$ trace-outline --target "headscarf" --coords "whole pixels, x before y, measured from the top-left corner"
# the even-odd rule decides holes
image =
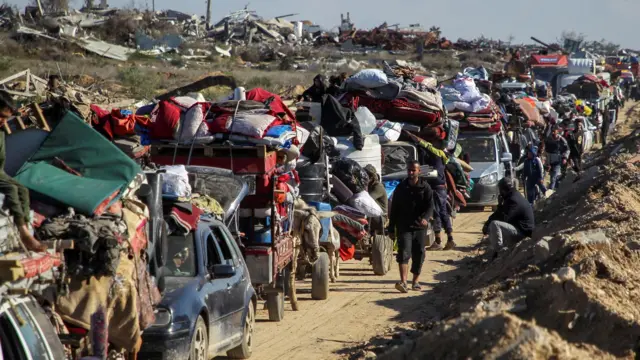
[[[369,164],[364,167],[365,171],[371,180],[371,186],[377,184],[380,180],[380,178],[375,167],[373,165]]]

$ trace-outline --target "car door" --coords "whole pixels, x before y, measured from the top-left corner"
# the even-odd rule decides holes
[[[234,240],[223,226],[214,225],[210,228],[222,253],[223,262],[233,265],[236,271],[232,277],[226,279],[227,294],[229,302],[229,309],[231,320],[231,327],[234,338],[243,336],[243,329],[242,318],[245,305],[245,289],[243,285],[246,279],[246,274],[244,271],[244,267],[233,245]]]
[[[229,309],[228,298],[227,279],[217,278],[213,275],[213,266],[223,264],[223,259],[222,254],[211,231],[207,231],[204,236],[204,243],[206,251],[206,259],[207,283],[204,289],[205,292],[206,304],[209,310],[209,345],[210,353],[217,352],[229,342],[231,319]]]

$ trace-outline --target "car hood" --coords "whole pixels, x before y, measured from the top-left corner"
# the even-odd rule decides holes
[[[474,170],[470,173],[470,177],[474,179],[482,177],[482,176],[490,174],[494,172],[498,172],[498,165],[494,162],[473,162],[469,164]]]
[[[200,286],[201,280],[197,277],[165,277],[165,288],[160,305],[161,307],[172,308],[177,304],[189,297],[189,294],[193,294],[197,292]]]

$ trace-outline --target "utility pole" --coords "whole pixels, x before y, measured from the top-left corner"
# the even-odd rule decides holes
[[[152,10],[155,14],[155,0],[152,0]]]
[[[211,17],[211,4],[212,0],[207,0],[207,4],[206,17],[205,22],[206,20],[206,29],[208,30],[210,25]]]

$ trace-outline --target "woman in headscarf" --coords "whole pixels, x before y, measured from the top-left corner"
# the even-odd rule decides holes
[[[309,88],[303,92],[303,93],[300,97],[305,100],[313,102],[322,102],[327,89],[326,81],[324,76],[320,74],[313,78],[313,85]]]

